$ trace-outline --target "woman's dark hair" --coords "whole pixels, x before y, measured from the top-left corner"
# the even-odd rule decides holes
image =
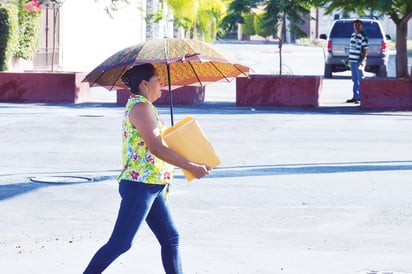
[[[123,74],[122,79],[126,86],[128,86],[133,94],[138,94],[139,92],[139,87],[140,83],[144,80],[148,81],[155,75],[156,71],[155,67],[151,64],[149,63],[145,63],[147,64],[137,65],[128,70]]]

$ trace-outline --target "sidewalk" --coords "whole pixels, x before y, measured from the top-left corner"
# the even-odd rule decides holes
[[[239,108],[234,106],[234,91],[219,84],[208,89],[205,105],[175,108],[175,122],[188,115],[196,117],[221,158],[222,164],[206,178],[188,184],[178,169],[169,200],[181,235],[182,260],[186,274],[385,274],[412,274],[412,206],[410,201],[412,196],[412,128],[410,112],[368,112],[342,102],[347,98],[350,79],[326,80],[320,108],[313,110],[281,108]],[[0,103],[1,152],[0,165],[0,235],[0,269],[3,274],[66,274],[81,273],[93,254],[109,237],[119,205],[116,178],[121,165],[121,123],[123,108],[114,105],[113,93],[95,92],[95,98],[105,99],[78,105],[68,104],[49,105]],[[104,274],[162,274],[159,245],[145,225],[137,236],[131,250],[115,261]],[[166,124],[170,124],[168,107],[159,107]],[[42,180],[61,181],[56,183],[32,182],[32,177]]]

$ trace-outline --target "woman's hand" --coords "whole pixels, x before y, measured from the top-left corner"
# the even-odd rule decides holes
[[[199,179],[209,174],[211,169],[211,168],[205,165],[201,165],[193,163],[191,163],[190,166],[191,166],[190,169],[187,170],[192,173],[195,178]]]

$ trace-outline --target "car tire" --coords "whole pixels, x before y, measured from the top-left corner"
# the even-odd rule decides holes
[[[384,78],[388,77],[387,76],[387,69],[386,65],[382,65],[378,67],[377,71],[376,76]]]
[[[325,64],[324,71],[324,78],[332,78],[332,66],[327,64]]]

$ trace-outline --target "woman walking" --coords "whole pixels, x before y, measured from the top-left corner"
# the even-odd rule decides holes
[[[118,177],[119,183],[119,192],[122,198],[116,222],[111,236],[106,244],[99,249],[92,259],[83,274],[100,274],[117,258],[123,253],[130,249],[133,239],[141,224],[145,221],[153,232],[161,246],[162,263],[166,274],[182,274],[182,270],[179,253],[179,235],[173,220],[166,200],[168,189],[173,177],[174,165],[189,171],[197,178],[201,178],[209,173],[209,167],[191,162],[175,153],[164,145],[161,136],[164,126],[157,109],[151,104],[161,96],[161,85],[160,78],[152,64],[144,64],[132,68],[123,75],[122,79],[134,95],[127,101],[123,125],[123,169]]]

